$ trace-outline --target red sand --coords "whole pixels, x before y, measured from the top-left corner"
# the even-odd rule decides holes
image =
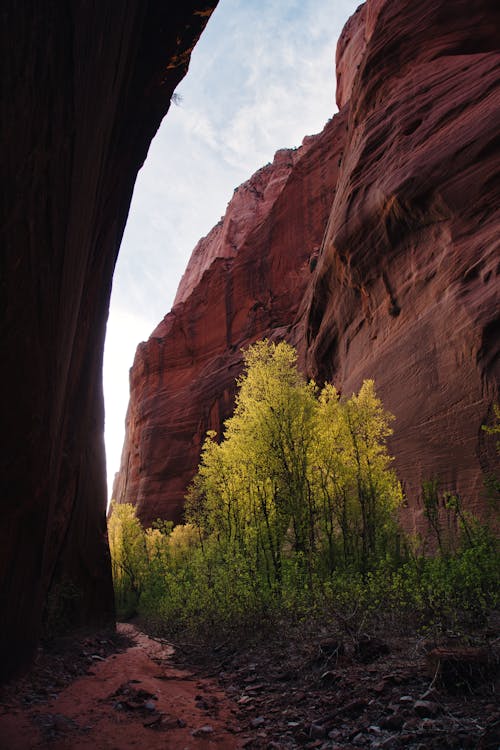
[[[0,717],[0,750],[29,750],[33,748],[49,748],[53,750],[126,750],[130,748],[173,750],[193,750],[209,748],[231,750],[243,747],[244,739],[239,734],[235,707],[223,693],[210,681],[173,667],[170,662],[172,648],[147,637],[130,625],[119,625],[119,630],[132,638],[135,645],[96,664],[91,673],[75,680],[50,702],[23,707],[9,707]],[[145,692],[138,697],[137,691]]]

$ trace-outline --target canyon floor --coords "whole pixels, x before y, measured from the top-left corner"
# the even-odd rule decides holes
[[[213,748],[286,750],[300,747],[330,750],[353,748],[389,749],[470,748],[498,750],[500,743],[500,711],[498,705],[498,633],[490,630],[481,648],[459,645],[452,640],[438,642],[422,637],[363,638],[333,637],[324,631],[302,639],[299,633],[272,633],[250,646],[221,643],[209,651],[196,644],[180,643],[174,648],[162,639],[149,637],[132,624],[119,624],[116,634],[104,633],[64,640],[40,650],[32,673],[0,691],[0,750],[126,750],[133,748],[193,750]],[[441,660],[429,658],[436,645],[441,646]],[[446,671],[452,663],[454,674]]]

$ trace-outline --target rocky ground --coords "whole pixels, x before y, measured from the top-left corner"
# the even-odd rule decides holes
[[[300,631],[281,639],[276,635],[248,650],[221,647],[217,661],[191,649],[178,648],[175,659],[183,663],[196,658],[207,676],[215,678],[237,705],[241,715],[240,722],[245,734],[244,747],[281,750],[303,747],[336,750],[351,748],[431,750],[473,748],[480,750],[500,750],[500,707],[498,703],[498,634],[492,633],[481,639],[481,646],[466,646],[452,638],[435,640],[412,636],[400,636],[382,640],[376,637],[338,638],[324,632],[312,637],[300,635]]]
[[[32,674],[4,688],[0,694],[0,749],[27,750],[34,748],[57,750],[124,750],[131,748],[197,750],[202,748],[290,750],[297,747],[330,750],[362,748],[398,750],[458,749],[497,750],[500,746],[500,710],[498,704],[498,634],[490,633],[479,646],[448,639],[438,642],[409,635],[381,639],[374,636],[340,637],[324,630],[307,634],[303,628],[292,632],[268,633],[263,641],[254,640],[253,645],[220,644],[212,648],[180,642],[175,651],[166,641],[149,637],[131,625],[120,625],[116,634],[105,633],[60,642],[40,651]]]

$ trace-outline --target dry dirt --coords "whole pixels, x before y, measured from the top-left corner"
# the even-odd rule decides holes
[[[218,648],[196,648],[194,644],[177,644],[174,660],[181,666],[196,664],[200,673],[217,681],[236,702],[241,711],[240,725],[251,736],[246,746],[252,750],[295,750],[299,748],[326,750],[500,750],[499,664],[500,660],[498,630],[472,635],[423,637],[414,632],[404,634],[387,628],[380,635],[344,632],[323,627],[315,631],[309,624],[271,634],[245,647],[229,643]]]
[[[106,654],[108,641],[94,638],[83,640],[83,666],[76,665],[76,671],[91,663],[91,670],[64,685],[68,678],[65,660],[57,657],[47,659],[41,670],[4,690],[0,712],[0,750],[26,750],[46,748],[52,750],[123,750],[145,748],[149,750],[206,750],[213,748],[232,750],[242,747],[245,740],[237,734],[242,731],[235,720],[235,705],[212,680],[199,678],[190,671],[174,667],[171,662],[172,648],[146,636],[131,625],[119,624],[118,632],[129,639],[129,644],[120,652]],[[75,662],[71,653],[68,660]]]
[[[459,647],[451,643],[436,653],[435,644],[413,637],[340,639],[327,633],[273,633],[254,642],[213,646],[177,643],[176,653],[166,641],[147,636],[132,624],[119,624],[117,636],[108,633],[64,640],[40,651],[31,674],[3,688],[0,697],[0,750],[123,750],[143,748],[149,750],[234,750],[293,750],[300,748],[327,750],[443,750],[500,750],[500,714],[498,704],[498,632],[491,633],[485,648]],[[452,655],[452,672],[446,672],[448,661],[441,659],[441,673],[436,668],[437,661],[429,658],[433,653]]]

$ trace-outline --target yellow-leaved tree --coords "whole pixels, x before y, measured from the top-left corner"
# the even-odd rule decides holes
[[[275,343],[261,341],[249,348],[245,355],[243,375],[239,378],[234,416],[226,422],[221,442],[217,444],[215,433],[210,432],[204,445],[199,470],[188,496],[187,516],[207,545],[217,545],[229,560],[238,551],[250,575],[259,577],[269,589],[281,592],[285,575],[299,575],[312,589],[314,578],[332,573],[335,569],[350,567],[364,572],[376,556],[388,551],[395,510],[402,500],[401,488],[392,470],[386,444],[392,418],[384,409],[376,395],[373,381],[365,381],[358,394],[343,403],[332,385],[326,385],[320,393],[313,382],[306,382],[298,370],[296,350],[285,342]]]
[[[498,552],[492,536],[483,526],[471,524],[462,513],[466,538],[455,559],[448,555],[427,559],[408,554],[395,517],[403,498],[387,447],[393,418],[384,408],[370,379],[363,382],[358,393],[339,395],[333,385],[307,382],[298,370],[296,350],[284,342],[261,341],[246,350],[233,416],[226,421],[221,437],[210,431],[203,446],[199,468],[186,497],[186,523],[173,528],[171,523],[157,520],[152,529],[143,530],[131,505],[115,505],[108,523],[118,610],[122,616],[137,611],[160,633],[165,627],[171,635],[191,631],[212,639],[215,633],[236,633],[239,627],[252,631],[264,622],[279,622],[284,616],[299,617],[349,610],[349,617],[388,610],[422,618],[453,618],[458,611],[482,618],[498,601]],[[454,499],[455,513],[461,513],[457,498],[448,498],[448,507]]]
[[[112,564],[112,571],[116,606],[119,616],[128,616],[135,611],[143,586],[144,578],[147,568],[147,550],[144,532],[135,512],[133,504],[120,504],[113,502],[111,506],[110,516],[108,520],[108,534]]]

